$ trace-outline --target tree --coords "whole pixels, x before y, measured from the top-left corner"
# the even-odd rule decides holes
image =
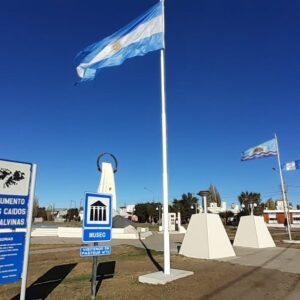
[[[66,217],[66,220],[73,221],[71,220],[78,221],[79,219],[79,212],[77,208],[72,208],[68,209]]]
[[[156,209],[157,205],[157,204],[153,202],[149,203],[150,202],[146,203],[146,209],[148,217],[148,222],[152,223],[153,222],[156,220],[157,220],[158,213]]]
[[[271,200],[273,199],[271,198],[267,200],[265,204],[266,209],[271,210],[275,210],[276,208],[276,206],[275,201]]]
[[[238,197],[238,199],[242,207],[244,204],[243,212],[248,215],[251,213],[251,209],[250,205],[256,203],[257,205],[257,206],[254,210],[254,212],[259,210],[260,212],[261,208],[261,197],[260,193],[245,191],[247,192],[242,192]]]
[[[33,219],[37,217],[38,217],[39,207],[39,201],[37,197],[35,195],[33,202],[33,210],[32,217]]]
[[[45,207],[40,207],[38,208],[37,217],[39,218],[43,218],[43,220],[47,220],[47,213]]]
[[[46,211],[47,215],[47,221],[54,221],[54,206],[50,205],[51,206],[48,206]]]
[[[220,212],[219,215],[224,225],[227,225],[228,224],[228,220],[229,218],[233,218],[234,217],[234,213],[231,211],[227,211],[223,212]]]
[[[188,222],[188,221],[191,217],[192,214],[195,213],[195,209],[197,208],[198,204],[198,198],[193,196],[193,194],[191,193],[186,193],[188,194],[183,194],[181,197],[181,199],[174,199],[173,202],[172,208],[174,212],[180,212],[181,214],[181,219],[183,223]],[[195,208],[190,208],[193,207]]]
[[[138,218],[139,222],[143,223],[147,221],[147,212],[146,205],[143,203],[139,203],[135,205],[135,209],[134,213]]]
[[[220,195],[215,186],[211,185],[210,185],[208,189],[209,193],[206,200],[207,200],[207,205],[209,208],[210,203],[217,203],[217,206],[220,207],[221,207],[221,199]],[[199,193],[198,194],[199,196]]]
[[[139,221],[140,222],[144,223],[145,222],[150,222],[157,221],[159,218],[159,210],[155,209],[160,206],[160,203],[151,202],[147,202],[145,203],[139,203],[135,205],[135,209],[134,214],[138,217]]]

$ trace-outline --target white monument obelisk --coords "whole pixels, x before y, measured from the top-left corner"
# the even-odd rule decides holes
[[[113,168],[111,163],[103,162],[102,161],[101,167],[102,171],[98,188],[98,193],[104,193],[111,194],[112,196],[112,205],[113,215],[117,215],[116,193],[115,184],[114,173]]]

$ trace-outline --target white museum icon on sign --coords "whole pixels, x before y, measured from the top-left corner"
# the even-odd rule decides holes
[[[90,221],[95,221],[106,222],[107,220],[107,206],[104,204],[99,200],[92,204],[91,203],[90,210]]]

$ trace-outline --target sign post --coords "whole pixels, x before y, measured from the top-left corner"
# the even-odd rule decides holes
[[[23,265],[23,272],[21,288],[20,300],[25,300],[26,298],[27,275],[28,264],[29,252],[30,248],[31,228],[32,222],[33,206],[35,190],[36,176],[36,166],[34,163],[32,166],[32,170],[30,186],[30,194],[28,207],[27,222],[27,227],[26,232],[27,230],[25,245],[25,249]]]
[[[0,160],[0,284],[18,281],[22,279],[20,299],[24,300],[26,292],[27,273],[32,215],[33,200],[34,196],[36,172],[36,165],[28,163],[5,160]]]
[[[112,222],[112,195],[107,194],[91,193],[86,193],[85,198],[84,209],[83,228],[82,241],[86,243],[94,243],[94,247],[81,247],[80,252],[80,256],[92,256],[93,258],[92,274],[91,291],[91,299],[95,299],[96,295],[97,260],[97,256],[102,255],[107,255],[111,254],[111,246],[98,246],[98,242],[107,242],[111,240]]]

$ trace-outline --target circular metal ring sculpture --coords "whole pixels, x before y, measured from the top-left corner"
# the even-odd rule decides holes
[[[105,152],[103,153],[102,153],[98,156],[97,161],[97,167],[99,171],[99,172],[103,172],[102,171],[100,163],[101,158],[103,158],[103,156],[108,155],[113,159],[115,164],[115,168],[113,170],[114,173],[118,172],[117,171],[118,166],[118,162],[116,158],[113,154]]]

